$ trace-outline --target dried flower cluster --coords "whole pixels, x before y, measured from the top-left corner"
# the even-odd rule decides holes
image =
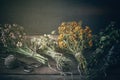
[[[42,36],[37,37],[39,38],[35,38],[35,37],[30,39],[30,47],[35,50],[41,49],[39,50],[44,50],[48,49],[55,50],[55,48],[57,44],[55,40],[51,38],[50,39],[51,35],[47,35],[45,34]]]
[[[6,47],[21,47],[23,44],[24,39],[26,34],[25,35],[24,28],[23,27],[16,24],[11,24],[13,25],[9,24],[4,24],[6,25],[0,25],[0,42],[2,42],[5,48]]]
[[[58,44],[60,48],[66,48],[73,52],[77,52],[84,48],[91,47],[92,45],[92,33],[91,35],[92,31],[90,28],[91,27],[85,26],[85,30],[83,27],[82,29],[82,25],[76,22],[63,22],[59,27],[58,29],[59,33],[58,40]]]

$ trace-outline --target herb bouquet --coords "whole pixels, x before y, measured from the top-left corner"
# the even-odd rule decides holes
[[[82,26],[82,22],[79,23],[75,22],[66,22],[65,24],[65,22],[61,24],[58,29],[59,31],[58,42],[59,48],[60,48],[64,50],[69,51],[69,54],[71,54],[75,57],[79,64],[78,67],[78,69],[81,75],[81,73],[86,73],[87,65],[86,59],[85,58],[83,54],[83,50],[87,48],[90,48],[92,45],[92,36],[91,32],[92,33],[91,29],[87,26],[86,25],[84,29]]]
[[[110,73],[107,73],[107,70],[112,71],[109,69],[111,65],[112,66],[119,64],[120,58],[119,51],[120,53],[120,29],[116,26],[118,25],[114,23],[116,22],[112,22],[105,28],[106,29],[95,36],[97,37],[93,37],[94,47],[95,48],[93,52],[92,51],[91,56],[89,56],[88,66],[88,70],[89,74],[88,80],[98,80],[98,78],[102,80],[110,76],[106,76]]]
[[[72,60],[65,56],[61,53],[57,51],[58,45],[56,39],[51,38],[52,36],[53,35],[48,35],[44,34],[43,36],[39,36],[38,38],[32,38],[31,40],[31,44],[34,46],[31,46],[31,47],[36,49],[39,54],[43,54],[42,55],[51,57],[56,63],[56,65],[57,69],[60,71],[60,74],[62,70],[62,72],[66,72],[71,71],[73,64]],[[56,69],[53,69],[49,63],[48,62],[48,67],[51,69],[56,71]]]
[[[13,25],[7,24],[3,25],[0,25],[0,41],[1,45],[0,45],[3,49],[4,47],[4,50],[8,52],[9,54],[9,52],[22,54],[23,55],[31,57],[44,64],[46,64],[47,60],[48,59],[44,57],[39,54],[38,54],[29,47],[27,43],[27,36],[26,35],[23,27],[16,24],[11,24]]]

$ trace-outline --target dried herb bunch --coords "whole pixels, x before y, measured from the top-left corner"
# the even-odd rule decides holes
[[[92,31],[90,28],[91,27],[85,26],[85,28],[84,30],[81,23],[73,22],[65,22],[67,23],[63,22],[59,27],[58,29],[59,33],[58,40],[58,44],[60,48],[67,48],[68,49],[72,52],[78,52],[82,50],[83,48],[87,48],[88,46],[92,46],[92,33],[91,35]]]
[[[58,39],[58,46],[62,49],[69,50],[70,52],[70,54],[74,55],[78,62],[79,62],[80,66],[81,69],[84,70],[86,69],[87,64],[86,60],[83,55],[83,50],[87,48],[92,47],[93,43],[92,45],[92,30],[89,28],[91,27],[85,26],[85,28],[83,28],[82,23],[83,22],[76,23],[78,22],[64,22],[59,26],[58,30],[59,34]]]
[[[26,34],[23,27],[19,25],[15,24],[10,25],[12,24],[7,24],[3,25],[0,25],[0,43],[4,45],[0,47],[4,47],[6,51],[7,49],[8,53],[10,52],[23,54],[23,55],[31,57],[44,64],[46,63],[47,59],[42,56],[38,54],[30,48],[28,44],[27,43],[27,39],[26,41],[27,37],[26,39]],[[33,54],[34,52],[34,56]]]
[[[31,44],[35,45],[30,47],[34,47],[40,55],[41,53],[42,55],[51,57],[56,63],[56,66],[57,70],[64,71],[62,72],[69,71],[70,71],[72,67],[72,60],[63,55],[64,54],[59,52],[55,49],[58,47],[57,41],[51,38],[53,35],[51,34],[47,34],[49,35],[45,34],[42,36],[37,37],[39,38],[32,38],[31,40]],[[50,68],[50,64],[48,63],[49,68]],[[55,70],[54,68],[53,70]]]

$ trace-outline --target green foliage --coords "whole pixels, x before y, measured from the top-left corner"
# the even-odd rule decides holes
[[[110,66],[118,63],[119,60],[120,62],[120,59],[117,57],[120,57],[119,54],[120,49],[119,51],[120,45],[119,46],[120,41],[120,29],[117,28],[115,23],[114,22],[110,22],[112,23],[107,27],[106,28],[103,32],[101,32],[95,36],[93,40],[94,40],[94,49],[92,53],[90,58],[89,59],[88,63],[89,65],[88,64],[89,79],[92,80],[98,77],[99,76],[105,77],[106,75],[106,69]],[[100,75],[101,74],[103,75]]]

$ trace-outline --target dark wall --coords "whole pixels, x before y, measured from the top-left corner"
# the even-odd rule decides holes
[[[96,32],[105,27],[111,21],[116,21],[118,22],[120,17],[119,16],[119,0],[99,0],[101,1],[95,0],[0,0],[0,23],[16,23],[25,27],[26,31],[31,34],[42,33],[49,33],[53,30],[55,29],[56,30],[60,23],[66,21],[76,21],[83,20],[83,23],[88,25]]]

